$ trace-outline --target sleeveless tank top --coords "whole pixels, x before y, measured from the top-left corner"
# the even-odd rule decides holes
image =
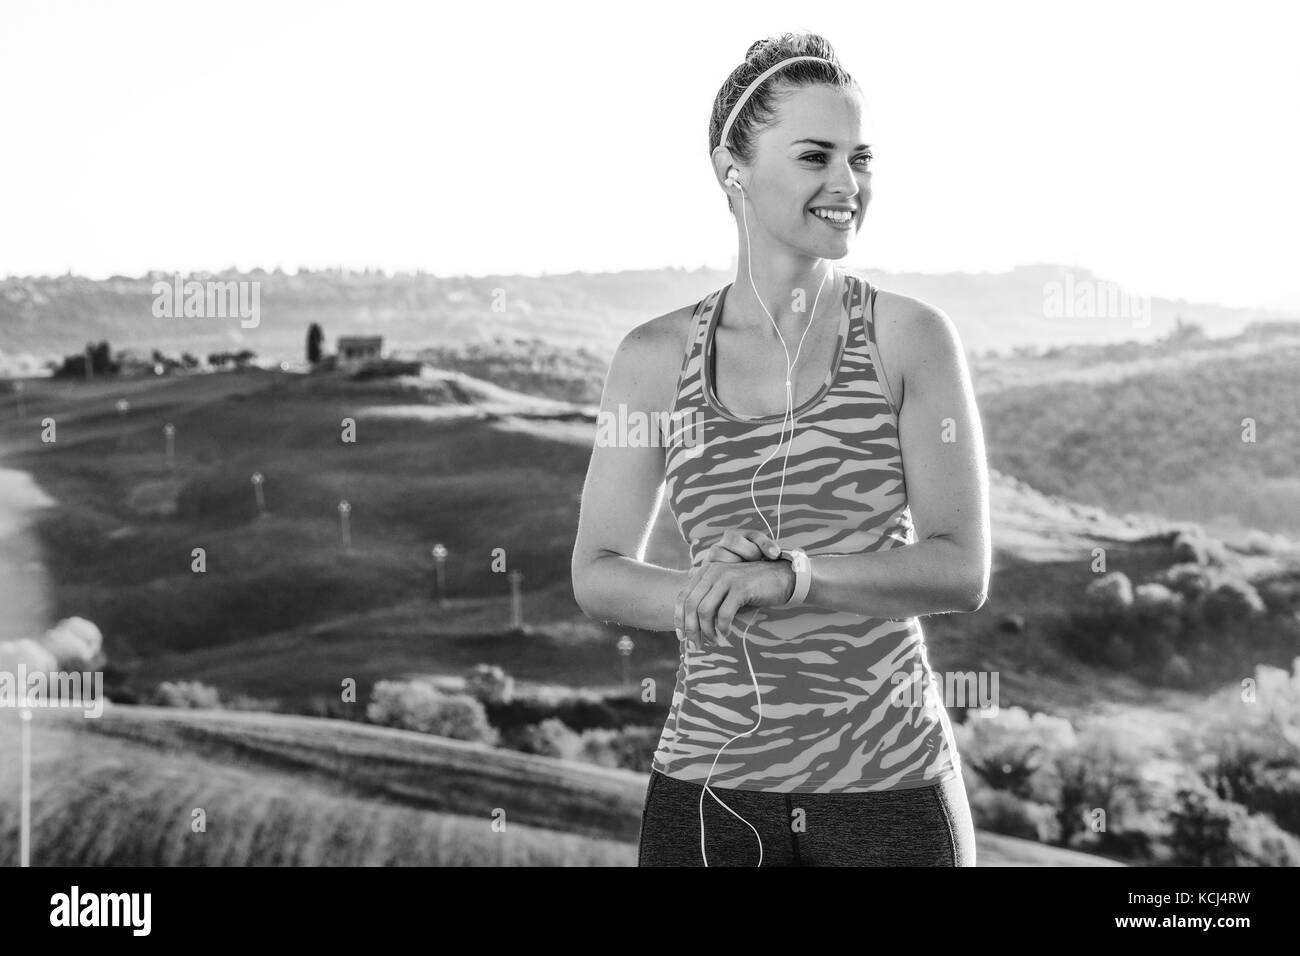
[[[790,608],[744,608],[736,615],[727,647],[709,646],[688,655],[684,643],[669,714],[653,757],[652,768],[677,779],[723,788],[791,793],[860,792],[923,787],[958,775],[960,764],[948,716],[936,687],[919,618],[889,619],[806,605]],[[777,500],[786,461],[778,545],[817,555],[884,551],[915,542],[899,444],[897,408],[881,367],[874,329],[875,286],[836,267],[843,281],[835,364],[816,395],[795,409],[794,430],[785,424],[786,445],[781,443],[783,414],[741,417],[724,407],[714,389],[714,334],[730,283],[696,303],[674,403],[663,436],[666,499],[694,561],[729,529],[769,531],[754,507],[754,497],[777,533]],[[761,690],[761,723],[757,696],[742,641]]]

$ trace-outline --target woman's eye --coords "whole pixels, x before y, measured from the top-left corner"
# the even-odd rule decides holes
[[[817,153],[803,155],[802,159],[807,161],[824,162],[826,158],[826,154],[822,151]],[[873,153],[868,152],[860,155],[854,159],[854,163],[861,163],[864,167],[869,164],[874,157]]]

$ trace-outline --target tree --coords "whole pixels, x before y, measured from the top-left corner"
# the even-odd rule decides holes
[[[307,339],[307,359],[310,364],[315,365],[321,360],[321,344],[324,338],[323,331],[318,323],[313,322],[309,327]]]
[[[101,341],[92,354],[93,374],[99,375],[117,371],[111,360],[110,344],[106,341]]]

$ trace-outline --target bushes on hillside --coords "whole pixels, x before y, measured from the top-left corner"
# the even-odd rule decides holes
[[[953,728],[964,764],[974,771],[966,776],[975,824],[984,829],[1143,860],[1184,865],[1223,866],[1300,866],[1300,658],[1294,659],[1292,671],[1257,666],[1251,683],[1219,693],[1176,729],[1170,749],[1158,733],[1146,744],[1133,726],[1114,720],[1092,719],[1077,728],[1065,721],[1011,707],[992,717],[978,717]]]
[[[973,783],[972,778],[968,778],[968,797],[975,825],[980,829],[1009,836],[1046,843],[1055,842],[1057,832],[1056,811],[1052,806],[1020,798],[1007,791],[994,789],[986,784],[980,786]]]
[[[1261,583],[1260,590],[1237,573],[1224,568],[1188,562],[1171,566],[1135,587],[1124,572],[1112,571],[1088,583],[1086,608],[1068,616],[1059,634],[1064,646],[1083,661],[1123,670],[1132,676],[1165,686],[1188,688],[1222,676],[1254,659],[1294,646],[1300,634],[1300,617],[1294,609],[1300,602],[1300,587],[1284,577]]]
[[[160,682],[149,703],[162,706],[186,708],[218,708],[222,706],[219,693],[216,688],[197,681]]]
[[[1074,729],[1068,720],[1039,713],[1030,716],[1022,707],[1003,708],[994,716],[974,717],[954,726],[957,747],[965,764],[974,768],[994,789],[1007,791],[1021,798],[1030,799],[1037,795],[1035,776],[1049,761],[1054,752],[1077,745]]]
[[[582,758],[599,765],[648,773],[661,731],[660,727],[630,726],[621,728],[592,728],[582,733],[583,743]]]
[[[552,717],[539,722],[514,729],[503,737],[502,745],[526,753],[571,760],[581,759],[582,737],[557,718]]]
[[[514,697],[514,679],[506,674],[500,666],[478,663],[466,675],[466,692],[486,705],[499,704],[509,704]]]
[[[557,718],[551,717],[537,723],[516,728],[503,735],[502,745],[524,752],[571,760],[580,760],[608,767],[648,772],[660,729],[642,726],[618,728],[591,728],[578,733]]]
[[[469,695],[447,693],[424,681],[378,681],[374,687],[366,713],[371,723],[412,730],[463,740],[492,744],[497,743],[499,735],[489,722],[481,701]]]
[[[1282,829],[1270,818],[1261,814],[1253,814],[1239,804],[1224,800],[1206,789],[1187,788],[1177,791],[1175,808],[1170,812],[1172,859],[1174,865],[1229,867],[1252,866],[1300,866],[1300,839]]]
[[[1117,842],[1139,847],[1147,843],[1145,836],[1126,838],[1130,823],[1152,806],[1152,798],[1141,771],[1145,755],[1118,728],[1103,722],[1091,722],[1077,731],[1068,720],[1040,713],[1028,714],[1023,708],[1010,707],[991,717],[976,717],[953,727],[962,761],[976,772],[967,777],[973,818],[979,828],[1079,849],[1098,849]],[[1103,820],[1105,829],[1093,831],[1092,820]]]
[[[1217,797],[1240,804],[1250,811],[1269,814],[1282,827],[1300,836],[1300,656],[1293,661],[1291,674],[1280,668],[1260,666],[1255,669],[1252,687],[1225,691],[1210,700],[1195,727],[1184,730],[1178,737],[1178,747],[1185,762],[1197,770],[1202,781]]]

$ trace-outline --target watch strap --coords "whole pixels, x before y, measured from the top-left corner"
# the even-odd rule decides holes
[[[809,558],[802,549],[781,549],[777,559],[784,558],[789,560],[795,572],[795,585],[791,598],[780,607],[791,607],[803,605],[811,586],[811,568]]]

